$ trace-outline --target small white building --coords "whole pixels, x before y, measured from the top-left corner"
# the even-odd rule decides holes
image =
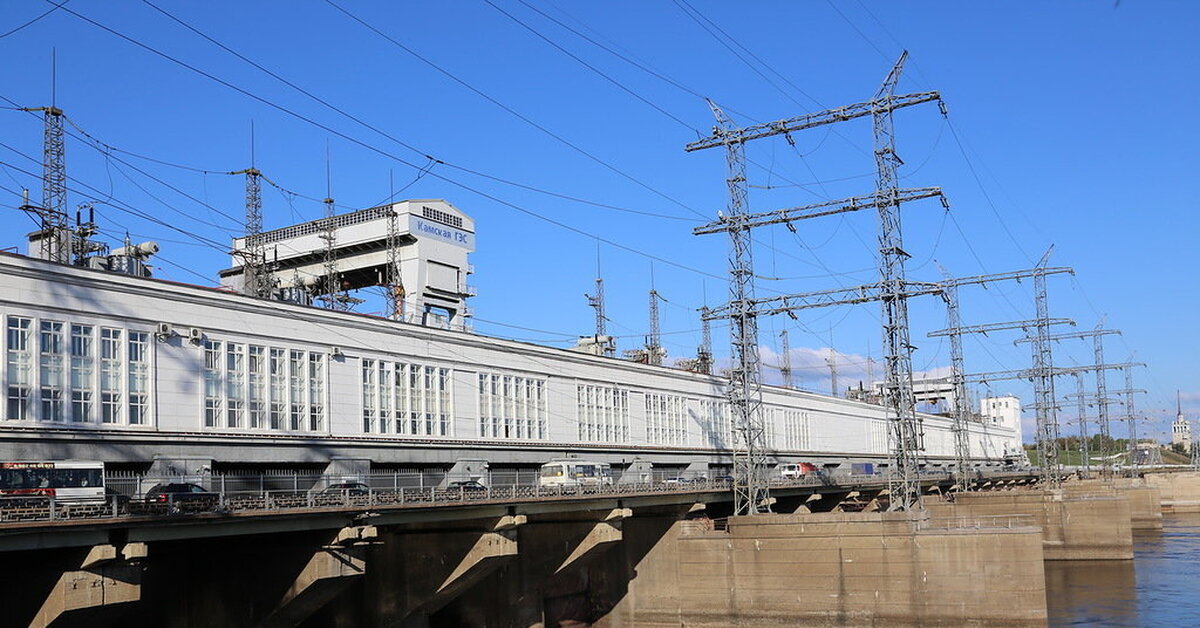
[[[1022,441],[1021,420],[1022,412],[1020,399],[1013,395],[1006,395],[995,397],[983,398],[980,402],[980,412],[985,431],[989,428],[1005,437],[991,439],[1000,451],[991,452],[1005,457],[1024,456],[1024,451]]]
[[[474,271],[467,258],[475,249],[475,225],[470,217],[446,201],[437,199],[408,200],[334,216],[332,230],[325,218],[264,232],[258,236],[270,283],[281,291],[286,300],[298,302],[294,296],[319,297],[336,283],[344,291],[388,284],[390,262],[389,227],[394,228],[392,235],[399,274],[395,287],[400,305],[399,320],[440,328],[465,329],[469,313],[465,300],[475,293],[465,278]],[[242,292],[245,274],[244,262],[249,255],[247,238],[234,238],[230,268],[220,271],[222,287]],[[330,241],[336,261],[336,279],[327,279],[326,254]]]

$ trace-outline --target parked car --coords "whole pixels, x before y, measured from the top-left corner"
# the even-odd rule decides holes
[[[460,491],[466,493],[471,493],[486,492],[488,488],[476,480],[452,481],[447,486],[447,488],[452,491]]]
[[[367,484],[360,482],[339,482],[341,483],[330,484],[321,491],[324,494],[346,494],[352,496],[364,496],[370,494],[371,490]]]
[[[219,502],[219,494],[207,490],[197,484],[177,482],[156,485],[145,493],[144,502],[147,507],[156,509],[165,507],[167,512],[173,513],[205,512],[214,510]]]

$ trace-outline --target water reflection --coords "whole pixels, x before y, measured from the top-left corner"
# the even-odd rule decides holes
[[[1200,609],[1200,514],[1166,515],[1162,532],[1134,532],[1134,561],[1052,561],[1045,564],[1049,625],[1053,627],[1070,626],[1195,626]]]

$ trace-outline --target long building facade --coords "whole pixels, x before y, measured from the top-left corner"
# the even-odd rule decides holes
[[[5,404],[0,423],[0,459],[88,458],[128,464],[148,463],[157,457],[200,457],[218,464],[317,465],[338,458],[369,460],[373,466],[449,464],[460,458],[479,458],[494,464],[536,464],[556,456],[577,455],[620,463],[640,457],[656,464],[728,464],[735,443],[722,378],[357,314],[250,297],[219,290],[54,263],[11,254],[0,254],[0,311],[5,329],[3,339]],[[876,405],[768,386],[763,393],[769,445],[777,461],[886,461],[888,449],[885,409]],[[1019,426],[1006,422],[971,423],[971,452],[980,464],[995,464],[1020,451]],[[928,415],[924,419],[926,453],[931,465],[947,464],[954,454],[948,418]]]

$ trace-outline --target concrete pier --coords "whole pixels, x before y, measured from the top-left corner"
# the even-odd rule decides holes
[[[999,518],[984,522],[961,519],[939,522],[901,513],[827,513],[821,514],[767,515],[730,520],[727,531],[709,529],[697,523],[681,522],[633,568],[638,576],[629,582],[629,593],[599,625],[644,627],[825,625],[954,626],[1043,626],[1047,620],[1040,531],[1019,518]]]
[[[1123,495],[1130,501],[1131,525],[1133,530],[1162,530],[1161,490],[1148,484],[1141,478],[1113,478],[1107,481],[1096,479],[1064,483],[1063,489],[1067,495],[1084,497],[1098,495]]]
[[[1133,559],[1132,540],[1132,517],[1129,496],[1111,490],[1088,493],[1079,492],[1033,490],[1021,491],[966,493],[955,495],[955,502],[928,502],[927,507],[934,517],[979,517],[1013,515],[1026,515],[1043,531],[1043,552],[1045,560],[1129,560]]]
[[[1145,482],[1147,486],[1158,489],[1161,494],[1161,508],[1164,513],[1193,513],[1200,512],[1200,473],[1194,472],[1179,472],[1177,473],[1154,473],[1146,475]]]

